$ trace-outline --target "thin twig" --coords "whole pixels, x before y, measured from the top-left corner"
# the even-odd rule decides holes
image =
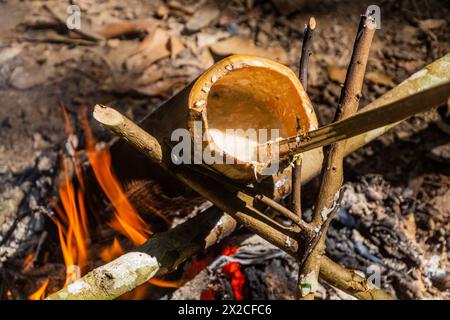
[[[311,16],[305,29],[301,55],[299,69],[299,77],[303,87],[307,92],[308,81],[307,83],[308,75],[308,70],[309,58],[312,54],[312,47],[314,31],[316,27],[316,21],[314,17]]]
[[[314,32],[316,25],[315,18],[311,16],[305,29],[299,68],[299,77],[303,87],[307,93],[307,88],[308,68],[309,58],[312,54],[312,45]],[[299,153],[294,161],[294,166],[292,172],[291,210],[293,210],[300,218],[302,217],[301,204],[301,177],[302,157]]]
[[[300,227],[303,231],[311,233],[313,232],[313,230],[306,222],[301,219],[301,217],[296,214],[272,199],[271,199],[266,196],[259,194],[255,196],[255,199],[266,205],[277,212],[278,213],[291,220]]]
[[[331,145],[327,150],[322,172],[322,178],[321,185],[312,221],[313,226],[321,229],[320,239],[315,243],[311,253],[300,270],[299,275],[299,285],[300,297],[303,299],[314,299],[315,290],[317,285],[322,256],[325,250],[325,241],[329,223],[338,205],[343,178],[343,161],[345,146],[345,140]],[[357,111],[361,94],[365,71],[368,59],[371,43],[374,35],[375,27],[374,17],[363,15],[361,19],[354,45],[352,56],[340,98],[334,121],[342,120],[351,116]]]

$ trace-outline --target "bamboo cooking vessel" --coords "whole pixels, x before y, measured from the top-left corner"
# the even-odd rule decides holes
[[[238,146],[233,149],[228,147],[224,134],[226,129],[267,129],[270,138],[270,129],[279,129],[280,138],[310,131],[318,128],[317,119],[312,104],[295,73],[286,66],[264,58],[250,55],[233,55],[218,62],[208,69],[195,80],[142,121],[139,125],[156,138],[162,147],[171,150],[177,142],[171,142],[171,136],[175,129],[185,129],[189,131],[192,141],[192,154],[196,149],[193,141],[200,141],[201,152],[208,148],[212,154],[221,153],[233,162],[208,164],[210,168],[232,179],[249,182],[263,178],[261,170],[270,165],[269,161],[260,162],[258,158],[243,157]],[[283,171],[289,163],[285,161],[280,163],[279,172]],[[163,152],[163,157],[171,157],[170,152]]]

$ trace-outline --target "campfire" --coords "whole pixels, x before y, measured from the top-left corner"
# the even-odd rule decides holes
[[[154,214],[148,222],[138,213],[131,202],[130,197],[123,189],[118,180],[111,165],[111,155],[108,147],[103,143],[97,143],[89,126],[86,114],[81,114],[77,117],[71,117],[66,108],[61,107],[68,137],[65,152],[60,153],[58,179],[59,191],[48,200],[55,214],[48,216],[57,228],[60,254],[55,253],[56,257],[61,255],[65,266],[65,278],[63,282],[60,274],[49,274],[47,278],[40,278],[36,281],[37,289],[26,297],[30,300],[44,300],[50,292],[47,288],[65,288],[83,276],[90,269],[113,260],[134,247],[144,244],[153,233],[151,229],[151,220],[162,220],[167,228],[170,224],[170,219],[157,210],[151,210]],[[143,299],[155,287],[176,289],[192,279],[212,262],[212,256],[211,257],[195,258],[187,264],[184,271],[179,275],[177,280],[165,280],[161,278],[153,278],[122,298],[127,299]],[[230,261],[221,268],[223,273],[229,280],[235,300],[243,300],[245,296],[246,280],[238,262]],[[22,268],[25,272],[34,266],[35,259],[31,253],[24,259]],[[232,256],[238,251],[238,246],[224,247],[220,256]],[[200,296],[206,300],[214,299],[216,293],[211,289],[205,289]],[[77,139],[73,124],[74,119],[78,127],[82,128],[83,136]],[[8,298],[13,300],[16,289],[7,291]],[[85,148],[81,149],[77,145],[80,140],[85,141]],[[97,195],[89,194],[94,188],[101,190]],[[100,207],[104,214],[97,214],[100,202]]]

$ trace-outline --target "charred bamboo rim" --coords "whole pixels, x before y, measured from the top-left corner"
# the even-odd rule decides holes
[[[188,128],[194,138],[194,121],[202,121],[202,132],[220,127],[225,122],[232,123],[231,129],[249,129],[257,123],[258,128],[253,129],[273,128],[274,123],[279,123],[280,137],[304,133],[318,128],[318,124],[314,109],[309,98],[296,75],[290,68],[271,60],[251,55],[233,55],[218,62],[208,69],[195,81],[189,94],[189,115]],[[237,160],[236,155],[227,153],[221,145],[216,143],[210,136],[204,144],[209,145],[212,151],[218,151]],[[243,166],[261,168],[268,164],[251,162]],[[261,117],[265,119],[257,121],[247,121],[251,119],[260,119]]]

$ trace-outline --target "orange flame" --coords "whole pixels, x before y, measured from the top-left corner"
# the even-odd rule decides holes
[[[55,217],[52,219],[55,223],[57,227],[63,256],[66,267],[66,278],[64,287],[73,282],[80,276],[88,261],[88,249],[89,235],[86,208],[84,198],[84,192],[83,171],[76,153],[71,159],[74,167],[79,185],[77,190],[72,181],[69,168],[69,164],[63,160],[61,167],[64,172],[63,175],[64,179],[61,184],[59,191],[60,205],[53,200],[53,206],[58,215],[59,220]],[[73,129],[70,123],[66,109],[62,107],[66,131],[69,136],[73,134]]]
[[[186,281],[181,280],[177,281],[169,281],[161,279],[155,278],[151,278],[153,279],[148,280],[149,283],[156,286],[160,287],[169,288],[178,288],[182,286],[182,284]]]
[[[27,255],[22,264],[22,269],[25,270],[27,269],[32,265],[33,261],[33,256],[34,255],[31,254]]]
[[[136,245],[142,245],[152,233],[150,229],[144,220],[140,216],[133,207],[119,183],[115,177],[111,165],[111,158],[108,148],[96,150],[94,138],[86,117],[84,112],[80,119],[84,129],[87,142],[87,154],[89,162],[93,170],[97,180],[105,194],[111,202],[115,210],[115,215],[113,219],[109,224],[113,229],[127,237]]]
[[[62,252],[66,268],[66,279],[64,287],[78,279],[87,263],[89,256],[89,241],[88,222],[84,194],[85,186],[83,178],[83,171],[76,153],[71,158],[78,183],[76,187],[72,181],[68,164],[63,162],[64,178],[59,191],[60,205],[53,200],[53,205],[58,217],[52,218],[57,227]],[[136,245],[142,245],[152,233],[150,229],[133,207],[116,178],[111,165],[111,156],[107,148],[96,149],[96,144],[85,113],[81,113],[80,119],[85,134],[87,146],[87,157],[99,184],[114,208],[114,217],[109,224],[111,228],[124,235]],[[123,249],[115,237],[113,242],[110,246],[103,249],[99,256],[105,261],[110,261],[123,253]],[[72,126],[66,109],[62,106],[67,136],[71,139],[74,135]],[[143,298],[145,291],[143,287],[133,292],[130,296],[136,299]],[[177,284],[156,279],[152,282],[157,285],[173,287]],[[43,298],[48,281],[37,292],[32,295],[34,297],[39,291]],[[76,150],[76,146],[71,145],[72,149]]]
[[[244,275],[241,270],[241,265],[237,262],[232,261],[226,264],[222,269],[225,274],[229,276],[231,281],[231,285],[233,289],[234,295],[236,300],[244,300],[246,289],[246,280]],[[222,254],[224,255],[231,256],[237,252],[238,248],[237,246],[233,246],[225,248]]]
[[[108,262],[123,254],[124,251],[117,238],[114,238],[114,240],[111,246],[105,248],[101,251],[100,256],[101,257],[103,261]]]
[[[46,279],[36,291],[32,294],[28,296],[28,300],[42,300],[46,297],[45,296],[46,289],[49,283],[49,279]]]

